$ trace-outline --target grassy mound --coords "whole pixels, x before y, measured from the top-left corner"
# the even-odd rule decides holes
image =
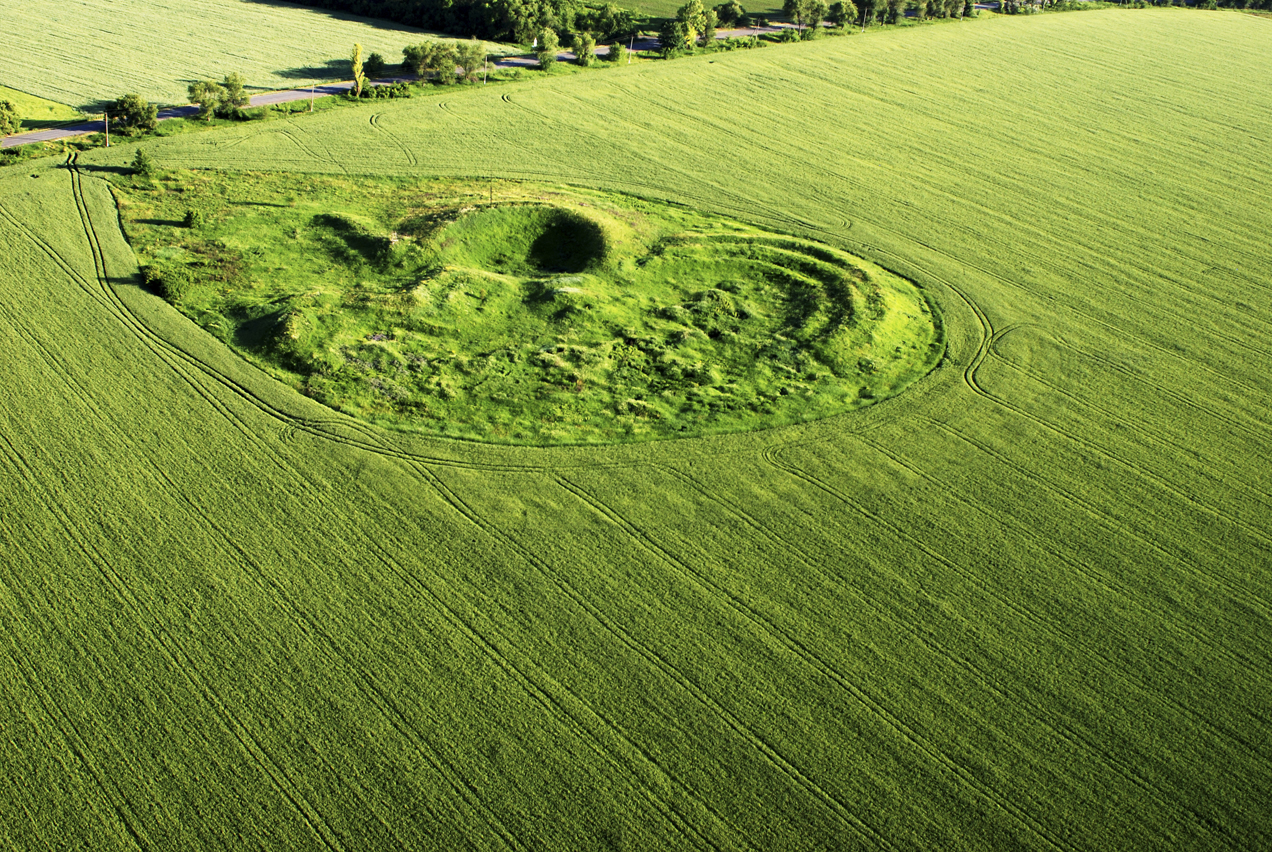
[[[839,250],[741,224],[613,196],[532,186],[449,183],[360,182],[356,194],[341,180],[183,173],[159,185],[123,182],[125,219],[155,287],[194,320],[301,391],[335,408],[391,426],[492,441],[536,444],[642,440],[766,427],[831,415],[897,393],[939,360],[943,343],[927,302],[912,285]],[[245,180],[258,198],[288,199],[283,205],[235,202]]]

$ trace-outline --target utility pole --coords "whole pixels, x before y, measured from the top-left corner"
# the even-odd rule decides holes
[[[110,148],[109,125],[109,118],[108,111],[104,111],[105,131],[106,143],[105,147]]]
[[[483,64],[483,85],[485,85],[487,81],[488,71],[488,54],[484,57]]]
[[[632,59],[632,53],[634,46],[634,32],[629,45],[628,58],[628,63],[630,66]]]
[[[314,86],[315,85],[311,84],[311,102],[309,110],[312,113],[314,110]]]

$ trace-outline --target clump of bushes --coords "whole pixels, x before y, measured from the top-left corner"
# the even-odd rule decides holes
[[[548,70],[557,60],[557,55],[559,48],[559,40],[555,31],[549,27],[544,27],[538,35],[538,47],[535,54],[541,68]]]
[[[399,82],[389,85],[377,85],[367,86],[362,92],[360,97],[364,99],[387,99],[410,98],[412,94],[412,90],[409,84],[405,82]]]
[[[714,8],[719,25],[726,27],[737,27],[742,28],[751,26],[751,19],[742,6],[735,0],[730,1],[719,5]]]
[[[170,303],[177,304],[185,300],[195,288],[196,281],[192,268],[183,263],[171,262],[159,262],[142,268],[143,279],[148,287]]]
[[[595,40],[590,33],[578,33],[572,39],[572,50],[576,57],[576,64],[585,67],[589,66],[596,60],[595,49]]]
[[[253,115],[248,112],[249,97],[245,89],[245,79],[241,74],[233,73],[225,76],[221,84],[211,80],[198,81],[189,85],[188,94],[191,102],[200,105],[199,118],[209,121],[214,117],[231,118],[246,120],[262,116],[264,112],[259,110]]]

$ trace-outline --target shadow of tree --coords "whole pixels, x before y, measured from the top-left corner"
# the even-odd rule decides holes
[[[80,164],[77,168],[81,171],[93,173],[106,173],[122,175],[131,175],[133,172],[131,168],[126,166],[109,166],[85,164]]]
[[[305,5],[302,0],[301,4],[311,13],[339,21],[356,23],[363,26],[377,29],[402,33],[417,33],[421,35],[439,35],[439,33],[395,22],[382,18],[366,17],[334,10]],[[289,9],[295,9],[297,3],[283,0],[246,0],[250,2],[270,6],[285,7]]]
[[[280,77],[284,79],[302,80],[347,79],[351,74],[349,61],[345,59],[330,59],[321,65],[308,66],[280,70],[275,72]]]

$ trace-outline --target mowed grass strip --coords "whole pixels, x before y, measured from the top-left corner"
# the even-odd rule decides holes
[[[316,82],[351,79],[348,61],[354,43],[362,43],[365,56],[378,51],[392,67],[402,60],[401,48],[427,39],[424,31],[372,19],[305,8],[283,2],[260,3],[249,0],[162,0],[156,3],[139,0],[78,0],[69,4],[48,0],[34,0],[0,9],[0,20],[14,47],[0,61],[0,84],[85,110],[100,111],[102,104],[130,91],[161,104],[187,104],[187,85],[197,80],[217,79],[236,72],[244,75],[249,92],[304,87]],[[501,55],[506,49],[488,42],[490,53]]]
[[[0,492],[2,541],[28,555],[5,574],[4,634],[15,654],[3,702],[26,747],[0,750],[32,782],[5,790],[5,829],[33,847],[50,831],[26,814],[69,813],[74,835],[217,846],[249,837],[271,845],[413,846],[704,848],[1258,848],[1268,843],[1271,583],[1267,575],[1269,303],[1269,167],[1255,143],[1272,135],[1272,94],[1229,85],[1258,73],[1272,54],[1264,21],[1226,13],[1115,10],[828,41],[528,84],[148,143],[160,166],[548,178],[674,201],[825,241],[908,276],[937,300],[948,328],[947,362],[904,394],[858,413],[747,435],[604,449],[492,447],[388,434],[344,419],[273,383],[137,286],[111,201],[90,168],[125,164],[129,150],[84,154],[83,194],[114,286],[87,297],[97,274],[67,172],[35,166],[0,185],[0,227],[6,372],[0,451],[17,475]],[[735,106],[715,113],[688,106],[688,93]],[[984,68],[1013,68],[1010,86]]]

